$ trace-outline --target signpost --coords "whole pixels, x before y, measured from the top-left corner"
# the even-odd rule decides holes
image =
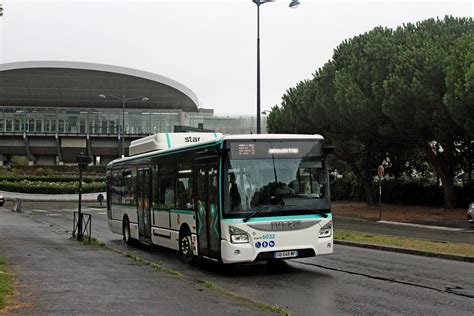
[[[84,156],[82,152],[77,156],[77,161],[79,169],[79,191],[78,212],[78,216],[77,229],[78,233],[77,237],[78,241],[82,241],[83,239],[83,230],[82,226],[83,220],[83,215],[81,211],[82,188],[82,185],[83,171],[87,169],[88,164],[92,163],[91,162],[91,157],[87,156]]]
[[[382,186],[381,188],[382,179],[384,175],[385,171],[383,165],[379,165],[377,171],[379,178],[379,220],[383,219],[382,218],[381,198],[382,192]]]

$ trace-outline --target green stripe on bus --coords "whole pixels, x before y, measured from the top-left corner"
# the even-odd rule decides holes
[[[157,208],[153,208],[153,211],[158,212],[167,212],[179,214],[193,215],[194,214],[194,210],[176,209],[167,209]]]
[[[169,133],[166,133],[166,137],[167,143],[168,148],[171,148],[171,144],[170,140]]]
[[[248,223],[255,222],[281,220],[286,220],[307,219],[332,219],[332,214],[328,213],[326,218],[320,215],[316,214],[302,215],[282,216],[260,217],[255,217],[251,218],[246,222]],[[241,222],[240,221],[244,219],[242,218],[236,218],[232,219],[222,219],[223,221],[231,223],[235,223],[237,221]]]
[[[169,212],[169,209],[155,208],[153,208],[153,211],[160,212]]]
[[[192,215],[194,214],[194,211],[193,210],[189,210],[175,209],[170,209],[170,212],[173,213],[181,214]]]

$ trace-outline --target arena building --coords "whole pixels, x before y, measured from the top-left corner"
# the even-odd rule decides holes
[[[105,164],[122,155],[128,155],[128,147],[131,141],[155,133],[203,129],[228,134],[256,133],[256,118],[250,116],[230,117],[216,116],[213,110],[200,108],[198,98],[189,88],[171,79],[160,75],[133,69],[109,65],[75,62],[38,61],[0,64],[0,164],[8,163],[13,156],[26,156],[31,164],[49,165],[75,162],[77,155],[81,152],[91,157],[95,164]],[[266,122],[263,116],[262,129],[265,130]]]

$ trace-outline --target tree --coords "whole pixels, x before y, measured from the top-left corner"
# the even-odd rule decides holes
[[[445,63],[446,75],[446,83],[447,91],[444,97],[444,102],[449,112],[457,123],[464,128],[468,135],[464,142],[465,147],[464,151],[465,169],[467,173],[468,186],[472,186],[472,179],[474,156],[474,32],[472,31],[456,40],[451,53],[447,58]]]
[[[451,53],[446,59],[445,63],[446,77],[445,81],[447,90],[444,98],[444,102],[449,112],[457,123],[461,126],[474,138],[474,29],[468,33],[458,38],[453,45]]]
[[[335,49],[333,58],[314,74],[313,79],[300,82],[295,88],[289,88],[282,98],[282,107],[274,107],[268,121],[269,132],[306,133],[321,133],[336,146],[336,156],[347,162],[365,189],[367,203],[373,203],[372,181],[378,165],[388,159],[399,173],[408,168],[423,168],[423,156],[428,160],[442,180],[445,203],[448,208],[455,206],[454,178],[461,155],[468,149],[465,129],[471,128],[473,111],[472,93],[474,72],[472,63],[473,27],[472,19],[462,19],[447,17],[442,21],[431,19],[415,24],[407,24],[394,31],[379,26],[371,31],[343,42]]]
[[[404,141],[423,150],[428,160],[435,169],[442,180],[445,207],[452,208],[456,206],[456,199],[454,185],[454,177],[459,150],[458,144],[462,141],[465,132],[452,118],[443,101],[446,91],[446,75],[444,67],[444,62],[448,57],[456,40],[469,32],[473,28],[472,19],[462,19],[447,17],[442,21],[431,19],[415,24],[409,24],[398,28],[394,33],[399,49],[394,71],[389,75],[384,85],[386,95],[383,112],[392,120],[396,129]]]

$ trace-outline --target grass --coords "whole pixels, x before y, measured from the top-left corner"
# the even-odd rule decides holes
[[[97,239],[92,237],[89,241],[89,237],[87,235],[83,235],[83,238],[82,243],[85,245],[87,245],[101,247],[105,247],[105,243],[103,242],[98,241]],[[70,240],[78,241],[77,239],[77,235],[73,237],[70,237]]]
[[[443,242],[431,241],[404,237],[384,235],[341,230],[334,230],[334,240],[350,241],[369,244],[410,249],[436,253],[441,253],[454,255],[474,257],[474,245],[470,244]]]
[[[6,258],[0,256],[0,312],[6,305],[6,298],[12,291],[12,280],[9,274],[7,273],[6,268],[7,261]]]

